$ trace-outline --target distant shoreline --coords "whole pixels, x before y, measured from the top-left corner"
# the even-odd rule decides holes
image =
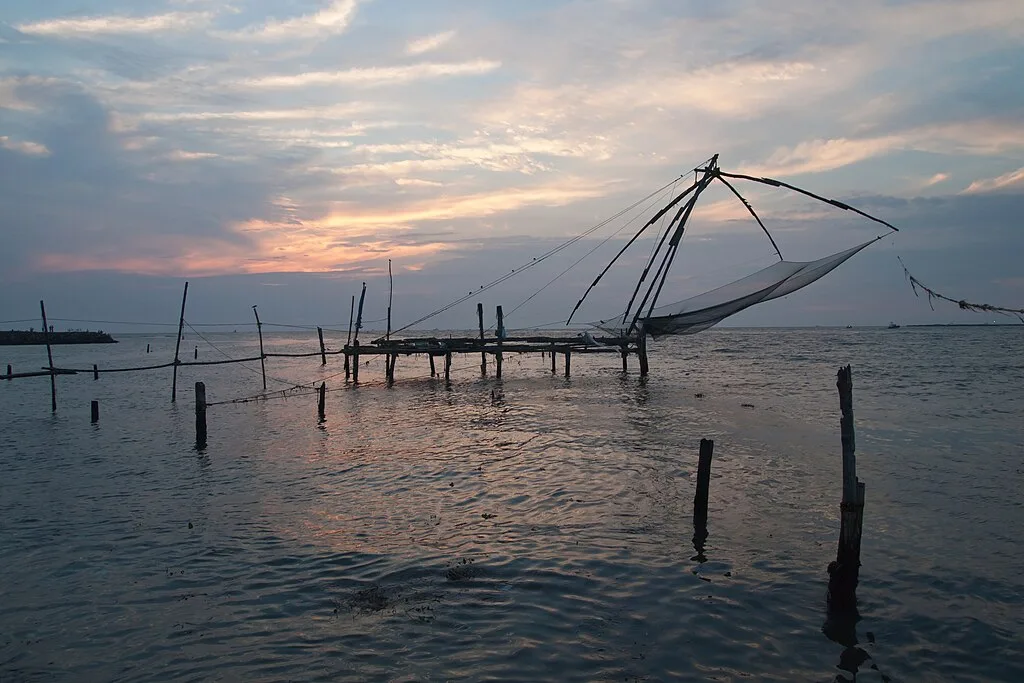
[[[52,345],[89,344],[108,343],[118,343],[109,334],[102,332],[81,331],[63,332],[52,332],[48,334],[40,331],[9,330],[11,331],[0,331],[0,346],[29,345],[43,345],[48,342]]]

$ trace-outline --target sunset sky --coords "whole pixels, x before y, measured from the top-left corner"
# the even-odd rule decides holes
[[[736,317],[734,324],[825,325],[991,320],[914,298],[896,258],[899,254],[917,277],[951,296],[1024,308],[1024,3],[1019,0],[881,0],[793,2],[638,0],[3,0],[0,15],[0,321],[35,317],[40,297],[62,318],[174,321],[182,282],[191,280],[189,318],[198,322],[248,320],[254,303],[268,320],[317,324],[347,320],[349,297],[369,281],[368,317],[379,318],[386,298],[388,258],[394,265],[396,322],[407,322],[522,265],[693,169],[716,152],[724,169],[777,177],[876,214],[901,228],[807,290]],[[740,204],[718,189],[703,200],[663,301],[683,298],[771,264],[774,250]],[[770,188],[740,184],[789,259],[813,259],[885,233],[878,225]],[[635,227],[634,222],[514,314],[511,325],[536,325],[564,318],[586,286]],[[512,309],[622,226],[622,220],[478,300]],[[621,309],[651,244],[645,241],[595,295],[590,319]],[[424,325],[470,327],[475,299]]]

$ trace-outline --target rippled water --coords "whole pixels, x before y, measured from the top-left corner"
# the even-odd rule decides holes
[[[371,680],[833,680],[857,667],[859,680],[1024,680],[1024,580],[1020,575],[1024,471],[1024,327],[878,330],[724,330],[652,343],[650,378],[621,373],[617,356],[574,357],[572,379],[550,375],[549,361],[533,355],[506,361],[504,381],[479,378],[478,357],[457,358],[453,386],[429,378],[426,359],[399,359],[396,385],[384,387],[382,361],[370,360],[358,388],[344,387],[340,358],[267,361],[272,381],[328,382],[327,420],[317,424],[315,395],[210,407],[208,449],[194,450],[192,383],[204,380],[212,402],[258,393],[260,364],[184,369],[179,379],[179,402],[170,405],[170,372],[58,378],[59,412],[51,416],[46,378],[0,382],[0,553],[0,681]],[[835,371],[844,363],[853,364],[859,476],[867,485],[859,622],[851,635],[824,634],[826,567],[835,554],[841,474]],[[110,367],[172,357],[174,337],[127,337],[117,346],[55,347],[56,365]],[[697,445],[702,436],[715,439],[708,545],[702,562],[690,542]],[[41,347],[1,349],[17,371],[46,365]],[[269,351],[315,350],[315,336],[268,336]],[[214,335],[219,350],[236,357],[253,353],[249,335]],[[100,400],[100,423],[89,424],[89,400]],[[200,341],[203,359],[219,355]]]

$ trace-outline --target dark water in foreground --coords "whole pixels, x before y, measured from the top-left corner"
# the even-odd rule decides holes
[[[833,680],[859,664],[858,680],[1024,681],[1024,581],[1019,540],[1024,534],[1024,327],[884,330],[722,330],[653,344],[650,379],[620,374],[616,357],[573,358],[573,378],[553,377],[539,356],[508,361],[503,382],[478,379],[477,358],[459,359],[452,390],[426,377],[426,359],[399,359],[397,385],[384,388],[380,360],[362,369],[363,387],[343,388],[340,360],[270,360],[270,375],[304,383],[328,376],[327,422],[317,426],[315,396],[211,407],[209,448],[193,450],[192,383],[203,379],[212,402],[257,393],[259,364],[183,370],[178,404],[169,405],[170,372],[58,378],[59,412],[51,417],[46,378],[0,382],[0,681],[383,680]],[[826,566],[835,554],[840,475],[836,368],[853,364],[859,473],[868,490],[856,649],[824,635]],[[117,346],[55,348],[57,366],[133,364],[173,355],[173,337],[130,337]],[[706,562],[696,560],[690,523],[699,438],[716,439]],[[0,348],[17,371],[46,365],[42,348]],[[267,350],[313,350],[316,336],[270,336]],[[249,355],[255,347],[247,334],[211,338],[227,355]],[[89,425],[89,400],[101,402],[101,423]],[[219,355],[200,341],[202,359]]]

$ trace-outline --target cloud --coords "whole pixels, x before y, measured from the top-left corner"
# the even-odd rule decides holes
[[[18,141],[12,140],[7,136],[0,136],[0,148],[5,149],[29,156],[38,156],[43,157],[50,156],[51,152],[45,145],[36,142],[28,141]]]
[[[356,68],[339,71],[323,71],[307,72],[290,75],[267,76],[243,80],[238,85],[242,87],[277,89],[297,88],[318,85],[348,85],[368,87],[387,85],[403,84],[421,80],[454,76],[477,75],[486,74],[501,67],[501,62],[486,60],[474,60],[469,62],[453,63],[424,63],[396,66]]]
[[[935,174],[923,182],[922,187],[931,187],[938,184],[946,181],[950,178],[949,174],[940,172]]]
[[[406,54],[416,56],[438,49],[452,40],[457,33],[453,30],[438,33],[413,40],[408,43],[406,47]]]
[[[322,37],[342,34],[349,28],[356,14],[359,0],[336,0],[326,7],[314,13],[285,20],[274,20],[235,31],[217,32],[218,37],[234,40],[241,40],[275,42]]]
[[[205,12],[172,12],[163,14],[137,17],[119,15],[51,19],[17,25],[16,28],[23,33],[34,35],[61,37],[73,37],[97,35],[130,34],[148,34],[190,30],[207,23],[212,15]]]
[[[971,183],[963,192],[965,194],[971,194],[991,192],[1013,188],[1024,185],[1024,166],[1014,171],[1009,172],[994,178],[978,180]]]

